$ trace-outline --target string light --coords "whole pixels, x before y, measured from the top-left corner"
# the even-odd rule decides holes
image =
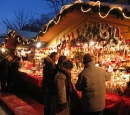
[[[35,42],[38,41],[39,38],[38,35],[35,41]]]
[[[90,8],[87,10],[83,10],[83,7],[81,7],[81,11],[84,12],[88,12],[92,9]]]
[[[49,24],[50,25],[53,21],[56,25],[57,24],[60,22],[61,18],[61,16],[59,16],[58,19],[57,23],[54,19],[56,18],[54,18],[51,20],[49,22],[46,27],[46,30],[41,33],[45,33],[44,34],[47,32]],[[61,13],[66,9],[67,9],[73,5],[74,4],[71,4],[69,5],[64,5],[61,9],[59,14],[63,14]],[[75,5],[77,3],[81,3],[83,1],[79,0],[74,3]]]
[[[8,40],[9,38],[10,40],[10,36],[14,38],[15,38],[16,37],[17,39],[18,42],[22,42],[22,37],[18,36],[17,37],[16,36],[16,32],[12,30],[11,29],[8,33],[8,35],[2,43],[2,46],[6,46],[5,45]],[[32,42],[28,40],[29,41],[23,41],[23,45],[28,44],[30,44]],[[38,39],[38,35],[36,41],[33,37],[31,40],[34,40],[32,41],[37,42]]]
[[[124,10],[120,7],[114,7],[110,8],[110,10],[105,14],[107,15],[102,16],[100,11],[100,7],[101,5],[100,1],[96,1],[98,2],[95,2],[92,6],[98,5],[99,9],[99,16],[102,18],[106,18],[113,9],[118,9],[123,13],[121,14],[125,17],[124,18],[130,19],[130,17],[128,17],[121,11]],[[86,10],[83,9],[83,7],[81,7],[81,11],[84,12],[88,12],[93,8],[90,8]]]
[[[85,9],[84,11],[82,7],[81,6],[81,11],[84,12],[88,12],[93,8],[89,8],[89,9],[85,11]],[[98,1],[96,2],[91,6],[96,6],[94,5],[98,4],[100,8],[100,1]]]
[[[20,38],[19,37],[17,38],[18,42],[20,42]]]
[[[13,35],[13,39],[15,36],[16,35]]]
[[[127,19],[130,19],[130,17],[127,17],[123,12],[123,16]]]
[[[35,40],[34,39],[30,39],[33,40],[35,43]]]
[[[32,42],[28,41],[27,40],[27,44],[30,44]]]
[[[73,5],[74,4],[69,4],[71,5],[65,5],[61,8],[60,13],[60,14],[66,9],[67,9]]]
[[[49,24],[47,24],[45,32],[44,30],[43,33],[46,33],[48,28]]]
[[[99,16],[102,18],[106,18],[113,9],[120,9],[118,10],[122,11],[122,8],[120,7],[112,7],[107,13],[105,16],[102,16],[100,10],[99,12]],[[99,8],[100,8],[100,7],[99,6]]]
[[[61,16],[59,16],[57,23],[55,20],[54,23],[57,24],[58,24],[61,18]]]

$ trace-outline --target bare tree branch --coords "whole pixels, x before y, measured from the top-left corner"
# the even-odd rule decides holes
[[[34,18],[34,17],[30,11],[26,11],[22,8],[14,12],[14,18],[13,16],[12,20],[10,20],[6,17],[4,15],[2,21],[5,26],[6,24],[6,28],[7,27],[10,29],[22,29],[23,26],[27,24],[29,24],[31,19]]]
[[[68,4],[72,2],[74,0],[44,0],[42,1],[46,1],[48,5],[52,11],[52,14],[55,15],[60,11],[61,7]]]

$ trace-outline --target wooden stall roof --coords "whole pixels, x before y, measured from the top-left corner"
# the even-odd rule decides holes
[[[97,22],[107,24],[109,24],[113,26],[119,27],[121,31],[121,36],[122,34],[123,38],[128,39],[130,38],[130,13],[129,11],[130,6],[114,4],[108,4],[97,2],[82,2],[77,1],[77,2],[67,5],[63,8],[61,10],[58,15],[47,23],[42,29],[39,33],[39,37],[41,41],[44,41],[49,42],[53,39],[60,36],[63,36],[70,33],[70,32],[79,27],[90,22]],[[125,15],[125,9],[127,12],[128,15],[129,13],[129,17],[127,14],[127,17],[123,16],[123,12]],[[100,12],[102,16],[106,16],[105,18],[100,16]],[[105,12],[103,9],[106,10],[106,9],[109,10]],[[112,12],[113,9],[116,12]],[[118,13],[122,15],[117,15]],[[88,12],[87,10],[91,9]],[[116,8],[111,8],[114,7]],[[107,14],[108,12],[108,16]],[[102,9],[101,8],[102,6]],[[86,10],[85,9],[86,7]],[[95,11],[96,10],[98,11]]]
[[[12,49],[11,50],[16,48],[16,46],[24,46],[27,45],[25,46],[29,45],[26,43],[31,42],[30,40],[35,38],[33,37],[36,37],[38,33],[34,32],[27,31],[23,30],[10,30],[6,37],[2,42],[2,45],[8,48],[8,49]]]

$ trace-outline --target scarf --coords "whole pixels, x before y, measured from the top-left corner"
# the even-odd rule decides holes
[[[69,72],[64,68],[60,68],[59,71],[59,72],[63,73],[66,77],[66,92],[67,94],[71,94],[72,92],[72,88],[71,77],[71,73]]]

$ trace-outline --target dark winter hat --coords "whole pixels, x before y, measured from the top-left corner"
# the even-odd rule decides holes
[[[91,54],[85,54],[83,58],[83,63],[86,64],[89,62],[93,61],[90,55]]]
[[[69,60],[64,60],[66,61],[63,61],[61,65],[63,65],[61,66],[67,69],[72,69],[73,67],[73,62]]]

